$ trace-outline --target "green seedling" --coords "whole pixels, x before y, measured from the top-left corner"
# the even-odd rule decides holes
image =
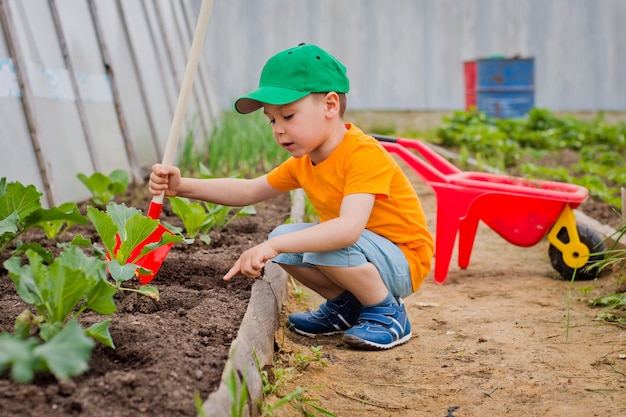
[[[99,322],[84,330],[77,321],[78,316],[88,310],[107,315],[117,311],[113,297],[117,291],[107,280],[105,263],[96,258],[89,257],[77,247],[66,248],[50,265],[45,264],[42,257],[34,251],[26,250],[27,265],[21,265],[21,257],[14,256],[5,261],[4,265],[16,287],[17,293],[25,303],[32,305],[37,313],[27,309],[16,318],[13,334],[5,333],[0,334],[0,373],[9,366],[12,378],[17,382],[26,383],[31,381],[36,371],[49,371],[62,380],[81,374],[88,368],[87,363],[91,355],[95,340],[109,347],[114,347],[109,331],[109,320]]]
[[[26,231],[32,228],[38,228],[44,231],[47,237],[52,239],[74,224],[87,224],[87,219],[79,212],[75,203],[67,203],[48,209],[42,208],[41,201],[42,193],[38,192],[34,185],[25,186],[18,182],[6,183],[6,178],[0,178],[0,252],[5,249],[21,235]],[[35,245],[31,248],[40,247],[40,245]]]
[[[196,412],[198,417],[206,417],[206,413],[204,412],[203,405],[203,400],[198,391],[194,392],[194,403],[196,410]]]
[[[294,294],[296,298],[296,301],[299,305],[306,306],[306,302],[305,300],[306,298],[309,294],[300,287],[292,276],[290,276],[290,281],[293,288]]]
[[[288,404],[293,403],[299,401],[302,397],[302,395],[306,392],[306,388],[298,387],[293,391],[285,395],[280,397],[277,401],[271,404],[260,404],[261,408],[261,417],[275,417],[275,411],[284,406]]]
[[[225,228],[237,217],[245,217],[256,214],[256,209],[251,205],[242,207],[237,209],[227,206],[205,202],[204,203],[209,215],[213,218],[213,227],[221,230]]]
[[[272,403],[259,401],[259,406],[261,410],[261,417],[274,417],[277,410],[282,407],[288,404],[298,410],[304,415],[312,417],[319,416],[336,417],[336,415],[318,405],[319,401],[318,399],[304,397],[304,393],[308,391],[308,388],[297,387],[296,389],[286,394],[281,396],[280,392],[288,382],[292,382],[299,375],[296,368],[280,366],[280,363],[274,363],[271,369],[272,377],[269,372],[262,368],[256,352],[253,351],[254,361],[261,376],[264,399],[270,395],[279,396],[278,400]],[[295,358],[296,366],[305,370],[307,364],[314,362],[319,363],[323,366],[328,366],[322,358],[322,346],[311,347],[312,356],[296,354]]]
[[[307,369],[312,363],[317,363],[323,367],[327,367],[328,365],[324,359],[323,346],[314,346],[310,347],[310,353],[305,353],[297,352],[295,355],[295,366],[298,371],[303,371]]]
[[[230,372],[228,372],[225,380],[225,384],[231,397],[231,417],[243,417],[248,398],[248,389],[247,382],[244,376],[239,374],[235,368],[231,368]]]
[[[81,374],[88,369],[88,361],[91,356],[94,343],[85,333],[76,321],[71,321],[51,340],[43,344],[34,338],[23,339],[5,332],[0,334],[0,371],[11,367],[11,378],[18,383],[30,383],[34,377],[36,371],[51,371],[58,379],[67,379]]]
[[[117,196],[125,193],[128,187],[129,181],[129,174],[125,170],[118,169],[111,172],[108,176],[102,173],[97,172],[88,177],[82,173],[77,174],[77,177],[92,194],[91,203],[98,207],[103,207]]]
[[[614,293],[603,296],[590,301],[589,304],[594,307],[603,307],[603,311],[597,316],[597,319],[626,326],[626,317],[623,308],[626,307],[626,293],[618,290]]]
[[[601,116],[591,121],[584,121],[571,117],[556,117],[546,109],[533,108],[526,117],[518,119],[496,119],[488,117],[483,113],[455,112],[453,116],[444,118],[443,123],[437,132],[443,146],[459,148],[463,156],[460,162],[469,161],[471,155],[481,164],[497,168],[501,170],[515,168],[516,174],[543,179],[573,183],[584,186],[589,189],[590,194],[620,209],[619,186],[626,182],[626,171],[618,168],[626,156],[626,123],[620,122],[613,124],[606,123]],[[553,164],[559,168],[539,167],[527,161],[540,157],[544,159],[560,152],[567,148],[575,158],[565,168],[558,159]],[[478,169],[483,169],[487,166],[479,166]]]
[[[263,368],[260,363],[258,356],[253,349],[253,354],[256,366],[262,381],[262,391],[264,396],[277,395],[284,387],[286,383],[295,379],[296,373],[294,369],[290,367],[285,367],[279,366],[283,363],[274,361],[272,365],[269,369],[269,371]]]
[[[130,261],[135,262],[161,246],[180,241],[182,237],[164,233],[159,241],[149,244],[143,244],[158,226],[158,221],[144,216],[140,211],[121,204],[108,203],[106,213],[88,206],[88,215],[105,246],[107,256],[101,258],[89,257],[78,247],[91,243],[81,236],[76,237],[69,246],[65,247],[59,256],[48,265],[40,254],[30,249],[24,251],[29,263],[22,266],[20,257],[14,256],[6,261],[4,265],[15,285],[19,296],[28,304],[32,304],[37,313],[26,310],[16,318],[13,334],[3,333],[0,337],[0,372],[9,367],[14,381],[26,383],[31,381],[36,371],[49,371],[62,380],[85,372],[95,340],[113,349],[114,344],[109,332],[109,321],[105,320],[84,329],[77,322],[78,316],[87,310],[105,315],[112,314],[116,309],[113,297],[120,290],[137,292],[158,300],[158,290],[150,286],[143,286],[138,289],[122,287],[122,283],[136,276],[137,271],[148,272]],[[108,274],[113,278],[113,282],[109,281]]]
[[[298,409],[308,417],[316,417],[320,416],[331,417],[338,417],[336,414],[329,411],[319,405],[320,400],[316,398],[310,398],[299,395],[294,400],[294,407]]]
[[[327,410],[319,405],[320,399],[305,397],[304,393],[310,389],[301,387],[297,387],[297,388],[283,396],[280,397],[276,402],[269,404],[260,404],[261,410],[261,417],[274,417],[276,416],[275,412],[280,408],[288,404],[289,404],[303,415],[309,417],[317,417],[321,416],[332,417],[337,417],[337,415]]]
[[[602,270],[606,268],[615,268],[617,277],[615,292],[595,299],[590,301],[590,305],[596,307],[604,307],[604,311],[599,316],[600,319],[624,325],[626,324],[626,318],[622,309],[621,315],[616,314],[617,309],[622,308],[626,306],[626,292],[624,292],[620,285],[624,280],[626,276],[626,249],[618,244],[626,235],[626,223],[623,223],[621,227],[617,229],[612,237],[614,242],[607,251],[599,253],[604,256],[593,264],[588,266],[590,268],[596,267]]]
[[[163,233],[159,240],[153,243],[145,244],[145,240],[158,228],[159,221],[143,215],[140,210],[128,207],[123,204],[108,203],[105,212],[93,207],[87,207],[87,215],[93,224],[103,243],[107,254],[105,259],[109,272],[116,283],[117,288],[121,289],[121,283],[135,277],[138,270],[143,274],[151,272],[137,265],[138,261],[151,252],[165,245],[183,241],[183,236]],[[158,290],[150,286],[143,286],[135,291],[158,300]]]
[[[213,219],[207,212],[204,206],[198,203],[192,202],[189,199],[181,197],[172,197],[168,199],[170,201],[173,213],[179,217],[183,223],[187,236],[194,239],[197,237],[209,245],[211,239],[206,235],[213,223]]]
[[[243,217],[256,214],[256,209],[252,206],[247,206],[237,209],[231,216],[231,212],[236,208],[206,202],[200,203],[193,202],[186,198],[180,197],[171,197],[170,200],[173,212],[180,218],[183,223],[187,235],[191,238],[198,238],[206,244],[210,244],[210,237],[206,234],[213,228],[223,229],[237,217]]]
[[[606,296],[600,297],[592,301],[590,305],[597,306],[603,306],[612,309],[624,306],[626,306],[626,293],[617,293],[611,294]]]
[[[577,291],[580,292],[584,300],[585,297],[586,298],[589,293],[595,289],[595,286],[591,285],[592,286],[585,286],[576,288]]]

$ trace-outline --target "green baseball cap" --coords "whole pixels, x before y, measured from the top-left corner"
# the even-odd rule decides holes
[[[325,92],[347,93],[349,89],[349,80],[346,74],[346,67],[330,54],[319,47],[311,44],[301,44],[297,46],[278,53],[268,60],[262,71],[259,84],[259,88],[236,100],[235,108],[239,113],[246,114],[261,108],[263,104],[284,105],[301,99],[312,93]]]

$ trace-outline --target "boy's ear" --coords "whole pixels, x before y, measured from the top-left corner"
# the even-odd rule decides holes
[[[335,117],[340,114],[340,104],[339,95],[335,92],[328,92],[324,98],[324,103],[326,112],[328,116]]]

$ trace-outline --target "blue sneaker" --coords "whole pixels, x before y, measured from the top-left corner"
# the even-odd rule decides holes
[[[359,317],[362,307],[361,303],[350,293],[346,292],[336,298],[332,301],[328,300],[320,305],[318,310],[310,312],[295,313],[289,316],[287,320],[287,327],[291,330],[302,335],[313,337],[321,335],[332,335],[342,333],[353,326]]]
[[[399,305],[391,304],[382,306],[364,307],[359,317],[357,322],[353,327],[346,331],[343,337],[343,341],[352,347],[369,350],[381,350],[388,349],[407,342],[412,336],[411,327],[406,313],[406,309],[401,299]]]

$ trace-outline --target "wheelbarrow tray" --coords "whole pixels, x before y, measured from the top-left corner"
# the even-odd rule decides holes
[[[462,171],[421,141],[410,139],[374,135],[389,152],[396,154],[413,169],[420,178],[434,190],[437,200],[437,222],[436,226],[434,279],[439,283],[445,282],[457,234],[459,235],[459,267],[466,268],[469,262],[478,224],[480,220],[510,243],[525,247],[532,246],[540,241],[557,221],[566,207],[575,208],[589,196],[586,187],[566,183],[542,180],[531,180],[513,176],[479,172]]]

